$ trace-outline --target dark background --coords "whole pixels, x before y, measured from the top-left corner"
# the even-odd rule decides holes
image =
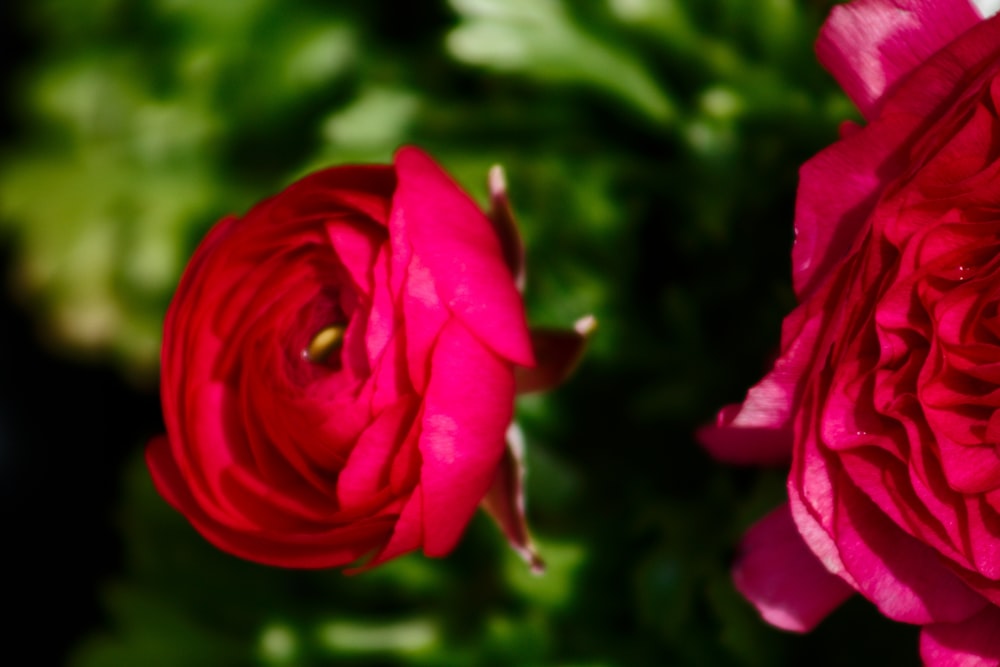
[[[317,664],[678,665],[917,664],[917,629],[888,622],[863,600],[851,600],[809,636],[796,637],[767,628],[731,587],[727,567],[743,529],[782,500],[783,471],[726,468],[709,461],[690,434],[761,375],[777,343],[781,317],[795,305],[787,279],[796,171],[800,163],[836,137],[836,123],[854,113],[810,53],[824,3],[684,2],[552,3],[549,14],[531,2],[498,3],[493,14],[476,15],[475,3],[254,2],[212,5],[164,1],[44,2],[0,5],[0,46],[3,50],[0,186],[0,313],[0,472],[12,640],[38,665],[310,665]],[[162,428],[156,388],[156,334],[183,262],[213,219],[247,207],[317,164],[387,159],[400,143],[423,144],[481,200],[486,167],[505,163],[529,252],[528,310],[534,322],[562,326],[591,311],[601,327],[574,381],[549,396],[522,401],[518,415],[529,441],[529,513],[551,572],[532,579],[485,520],[477,517],[457,551],[441,561],[413,555],[362,576],[264,569],[214,551],[154,495],[140,458],[145,442]]]

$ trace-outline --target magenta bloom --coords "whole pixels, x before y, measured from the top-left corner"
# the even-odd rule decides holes
[[[488,218],[427,155],[414,148],[403,148],[392,165],[338,166],[306,177],[239,218],[224,218],[205,238],[187,267],[167,315],[164,331],[161,391],[167,434],[151,442],[146,457],[157,489],[204,537],[223,550],[256,562],[289,567],[329,567],[350,564],[367,555],[371,566],[417,548],[437,557],[452,550],[477,506],[483,501],[520,552],[537,564],[524,524],[517,451],[505,445],[517,389],[545,389],[561,379],[583,347],[580,333],[528,332],[520,294],[522,251],[499,172],[492,174],[493,213]]]
[[[1000,18],[982,19],[966,0],[860,0],[834,9],[819,38],[818,54],[867,118],[867,126],[845,125],[841,140],[809,161],[801,170],[793,255],[794,285],[801,305],[784,320],[781,353],[771,372],[738,405],[726,407],[700,437],[715,457],[738,463],[791,461],[787,505],[778,508],[748,531],[735,571],[736,584],[772,625],[795,631],[809,630],[849,595],[858,591],[894,620],[923,626],[920,654],[928,665],[1000,665],[1000,388]]]

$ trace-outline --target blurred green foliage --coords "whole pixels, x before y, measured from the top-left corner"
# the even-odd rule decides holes
[[[239,212],[315,167],[350,161],[386,161],[403,142],[424,145],[482,202],[488,166],[503,163],[528,250],[528,307],[533,323],[563,325],[594,312],[601,326],[577,378],[553,395],[523,399],[518,411],[529,440],[529,512],[550,572],[533,578],[484,519],[476,519],[456,553],[439,561],[413,555],[354,578],[334,572],[286,572],[240,562],[210,548],[155,495],[139,458],[125,472],[121,521],[127,556],[126,570],[105,588],[109,625],[78,647],[75,667],[363,664],[612,666],[617,665],[739,665],[842,664],[854,653],[838,632],[868,643],[871,665],[916,654],[915,638],[902,630],[897,647],[864,607],[847,607],[806,641],[768,629],[731,587],[727,563],[743,529],[783,498],[781,471],[743,471],[714,466],[690,436],[722,403],[739,399],[777,343],[780,319],[794,304],[787,279],[796,170],[803,160],[836,137],[836,125],[853,111],[811,53],[827,3],[803,0],[444,0],[422,3],[298,0],[38,0],[22,8],[23,27],[38,42],[37,56],[19,72],[19,139],[1,155],[0,224],[17,247],[15,283],[59,349],[86,350],[143,383],[154,380],[162,317],[186,259],[210,225],[227,212]]]

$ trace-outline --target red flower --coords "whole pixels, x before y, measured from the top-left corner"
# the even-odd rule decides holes
[[[771,623],[790,630],[807,631],[851,593],[860,592],[890,618],[923,626],[921,648],[925,662],[935,665],[1000,665],[1000,302],[1000,18],[983,20],[961,0],[861,0],[835,8],[817,44],[820,56],[870,122],[864,128],[846,124],[841,141],[814,157],[801,171],[792,267],[800,306],[785,319],[780,359],[740,406],[727,407],[701,437],[716,456],[735,462],[773,462],[790,457],[789,502],[749,530],[735,572],[737,585]]]
[[[492,175],[494,214],[487,218],[429,157],[413,148],[403,148],[391,166],[343,166],[314,173],[254,207],[244,218],[224,218],[204,239],[187,268],[167,314],[163,342],[161,391],[167,434],[151,442],[146,457],[157,489],[203,536],[223,550],[253,561],[288,567],[343,566],[371,553],[370,566],[421,547],[428,556],[441,556],[453,548],[474,511],[484,498],[517,549],[537,563],[524,526],[516,452],[504,446],[517,385],[543,389],[562,379],[582,349],[582,334],[528,331],[516,282],[520,278],[522,254],[499,172]],[[549,349],[536,368],[533,347]]]

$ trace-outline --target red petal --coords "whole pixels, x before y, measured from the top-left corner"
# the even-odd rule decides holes
[[[431,375],[424,401],[423,429],[418,446],[423,458],[420,483],[423,489],[425,553],[430,556],[441,556],[451,550],[495,478],[497,468],[503,455],[505,434],[513,413],[514,384],[511,366],[484,347],[459,321],[451,320],[443,330],[434,352]]]
[[[347,565],[384,544],[391,533],[393,522],[391,517],[377,517],[342,526],[336,526],[320,532],[305,532],[291,533],[284,531],[274,533],[264,530],[235,530],[207,515],[201,502],[193,498],[185,481],[164,444],[165,438],[156,438],[147,449],[147,463],[158,491],[210,542],[222,550],[245,559],[270,565],[295,568],[323,568]]]
[[[341,505],[346,509],[366,503],[372,496],[389,487],[389,471],[393,456],[399,444],[403,441],[410,426],[413,411],[412,401],[401,401],[394,406],[385,410],[366,428],[352,449],[344,466],[339,475],[336,488],[337,498]]]
[[[373,289],[372,269],[377,253],[386,241],[385,229],[371,224],[364,224],[346,219],[336,219],[327,224],[326,229],[329,240],[338,258],[357,287],[363,293],[370,296]]]

